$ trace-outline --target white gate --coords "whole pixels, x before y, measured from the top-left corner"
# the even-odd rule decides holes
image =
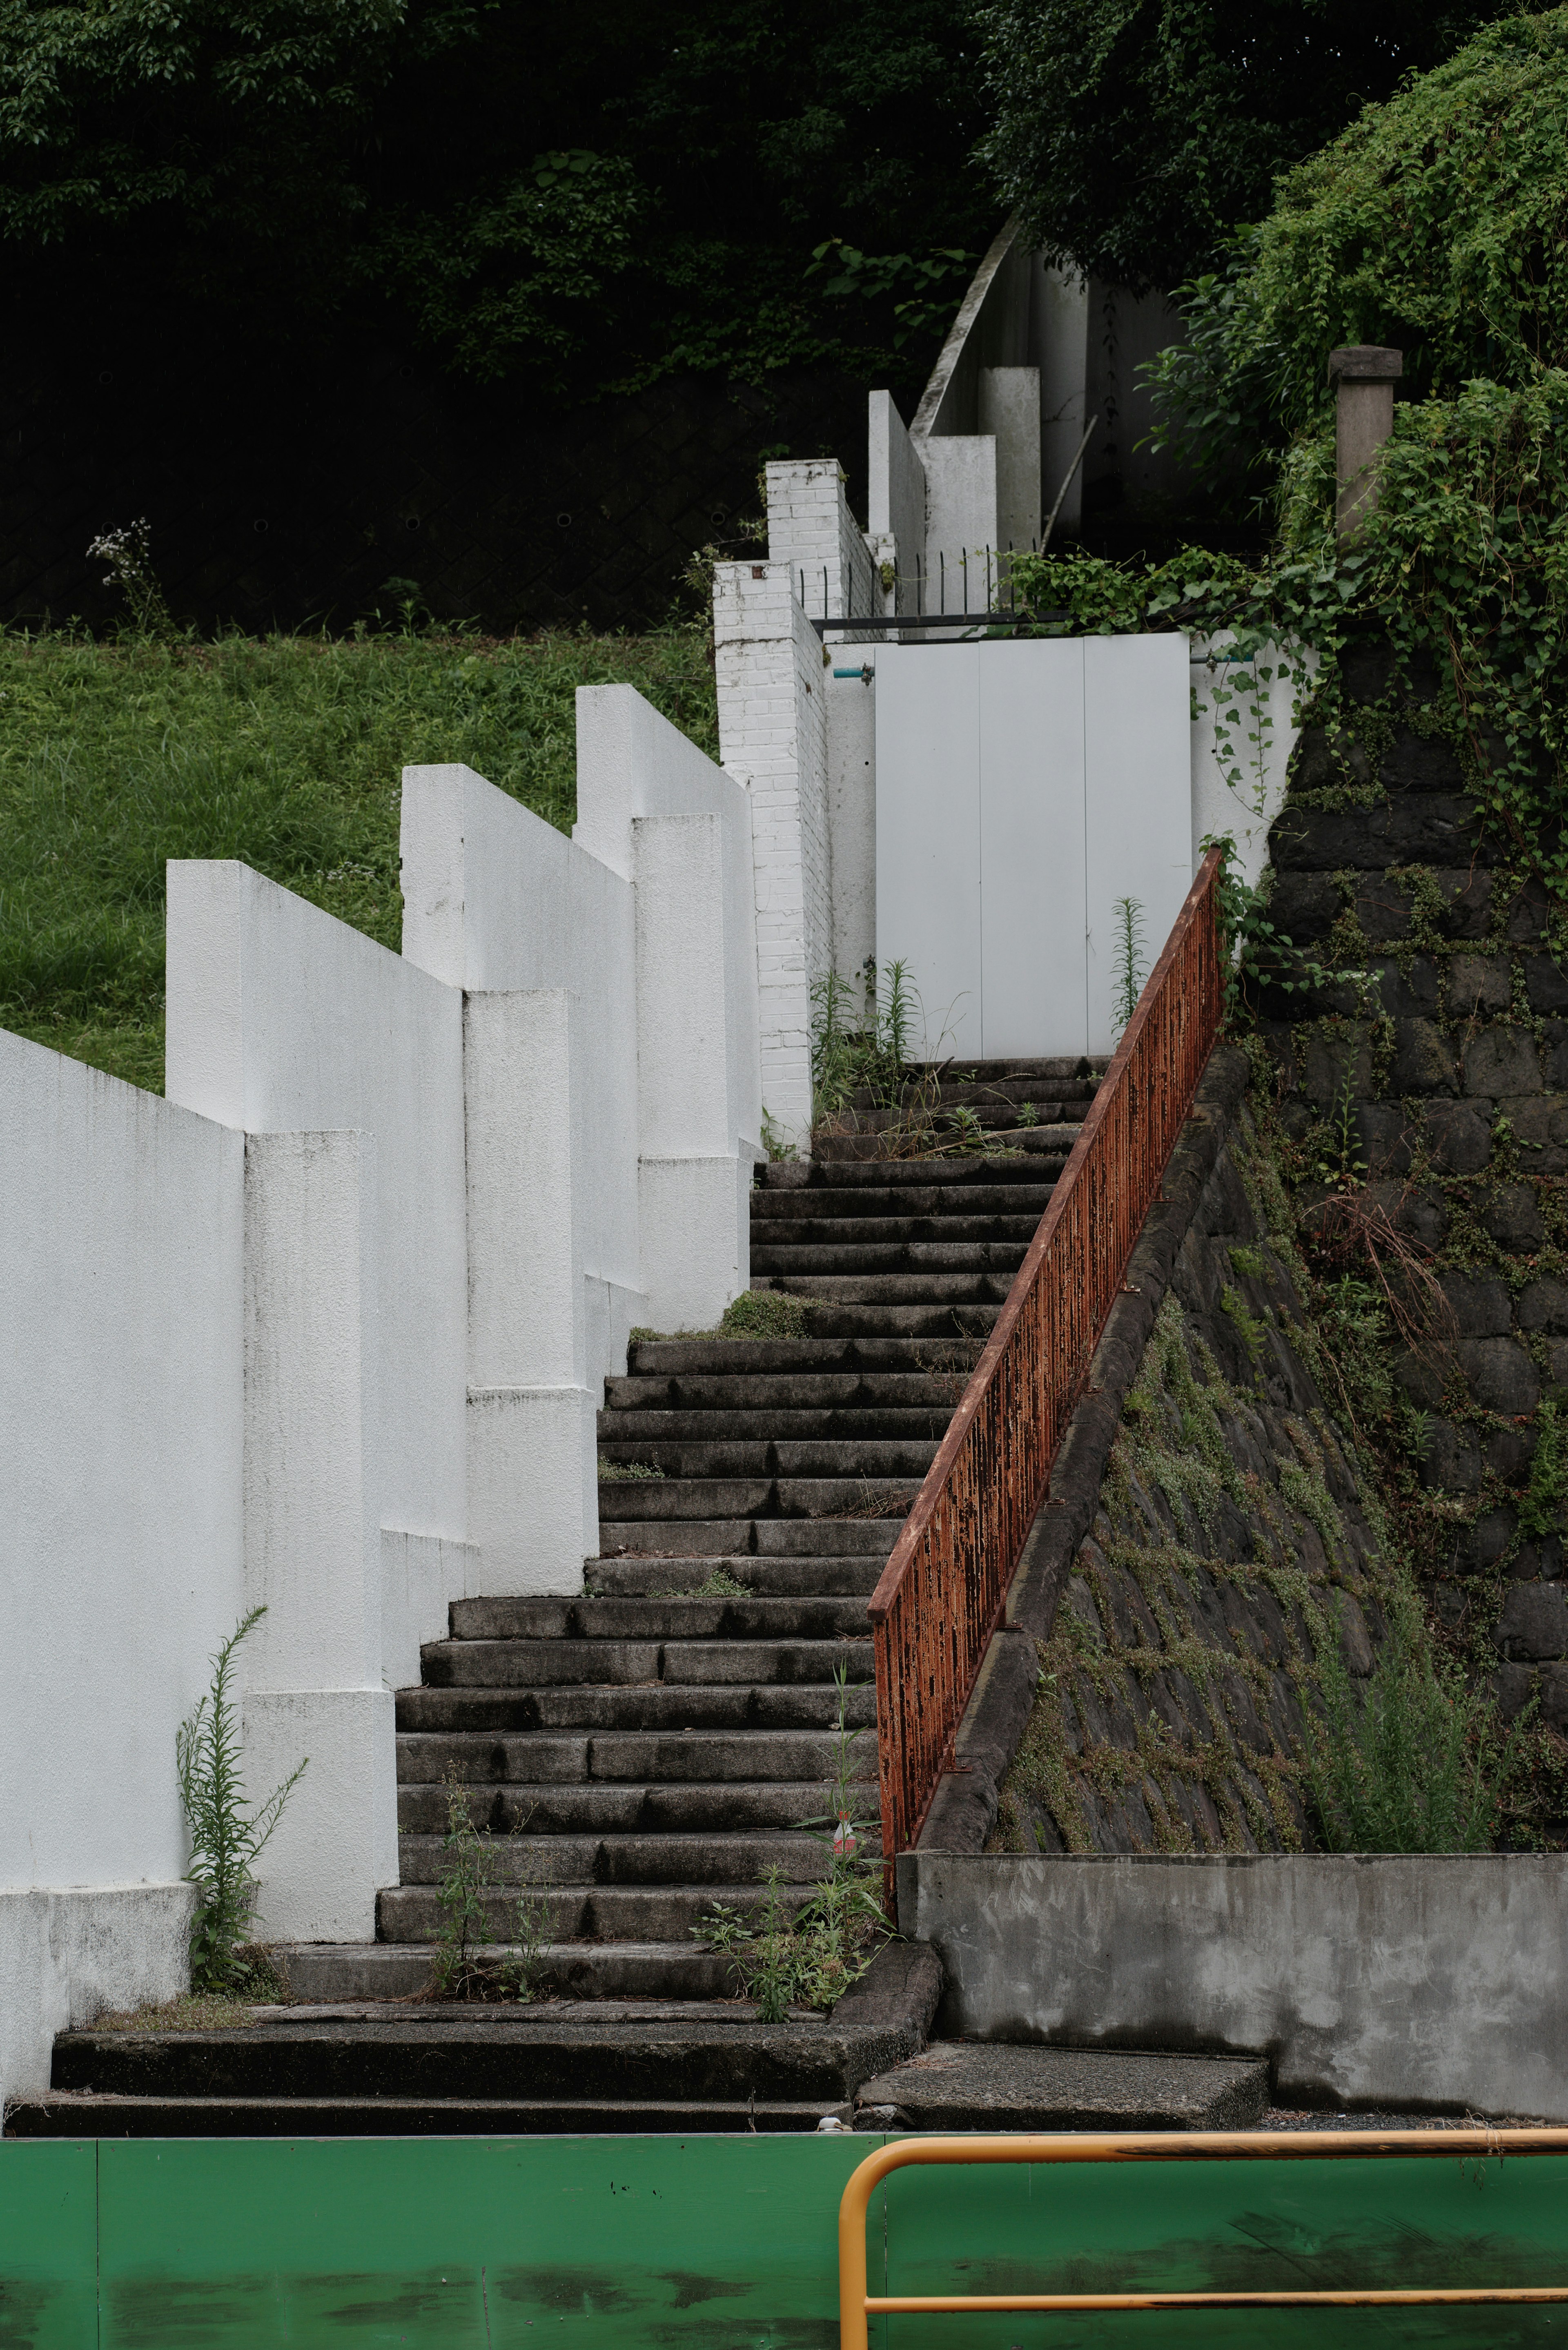
[[[1191,881],[1189,644],[1174,635],[883,646],[876,656],[876,882],[877,961],[903,960],[924,1003],[928,1052],[973,1059],[1107,1053],[1116,1041],[1116,900],[1136,899],[1141,910],[1145,974],[1162,947]]]

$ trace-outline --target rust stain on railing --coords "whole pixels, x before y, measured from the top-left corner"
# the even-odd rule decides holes
[[[886,1866],[918,1837],[942,1772],[952,1766],[954,1736],[1095,1349],[1219,1030],[1223,997],[1216,901],[1220,851],[1207,856],[1111,1063],[997,1322],[868,1606],[875,1634],[882,1838]]]

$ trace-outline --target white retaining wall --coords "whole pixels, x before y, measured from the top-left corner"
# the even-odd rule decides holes
[[[708,1325],[748,1282],[747,1195],[760,1145],[758,1003],[751,801],[628,687],[580,698],[579,837],[571,842],[465,768],[407,770],[403,810],[405,951],[395,955],[235,862],[170,866],[166,1100],[0,1033],[0,1280],[16,1334],[0,1366],[0,1446],[10,1507],[0,1612],[12,1697],[0,1726],[0,2094],[44,2086],[53,2031],[112,2005],[168,1997],[182,1983],[191,1897],[174,1769],[174,1729],[208,1686],[211,1655],[249,1606],[268,1610],[238,1655],[248,1792],[259,1798],[306,1755],[309,1763],[260,1866],[262,1924],[279,1939],[370,1937],[378,1889],[397,1880],[393,1700],[458,1595],[576,1589],[597,1541],[593,1417],[633,1324]]]
[[[6,1679],[0,1747],[0,2096],[46,2086],[52,2033],[110,2007],[171,1995],[182,1986],[191,1897],[174,1770],[174,1729],[207,1681],[206,1659],[239,1617],[243,1590],[243,1137],[48,1050],[0,1031],[0,1290],[6,1299],[7,1337],[0,1355],[0,1448],[5,1495],[0,1633]]]

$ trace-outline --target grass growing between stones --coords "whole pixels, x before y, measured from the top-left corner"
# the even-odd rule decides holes
[[[163,642],[135,636],[103,644],[63,634],[0,637],[0,1024],[156,1092],[163,1087],[165,859],[238,858],[389,948],[400,944],[400,777],[403,764],[465,763],[564,831],[576,816],[574,692],[579,684],[629,681],[711,756],[718,753],[714,686],[700,630],[678,628],[638,638],[556,633],[523,640],[407,635]]]

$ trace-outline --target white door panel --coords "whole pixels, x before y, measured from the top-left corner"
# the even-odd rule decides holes
[[[1116,970],[1116,901],[1131,897],[1141,905],[1145,977],[1161,951],[1191,883],[1189,642],[1183,635],[1085,639],[1086,979],[1089,1052],[1108,1053],[1116,1041],[1113,1007]]]
[[[1050,1049],[1083,1052],[1087,1035],[1084,935],[1084,662],[1081,639],[986,643],[979,649],[982,1053],[988,1058],[1036,1055],[1045,1036],[1062,1039]]]
[[[924,1006],[927,1053],[980,1057],[981,1047],[981,858],[979,693],[979,646],[885,646],[878,650],[876,762],[877,956],[879,966],[902,959]]]
[[[1111,1050],[1118,899],[1139,901],[1147,967],[1160,951],[1191,881],[1189,646],[1183,635],[884,646],[878,650],[876,704],[877,931],[878,963],[902,959],[926,1008],[926,1051],[979,1060]]]

